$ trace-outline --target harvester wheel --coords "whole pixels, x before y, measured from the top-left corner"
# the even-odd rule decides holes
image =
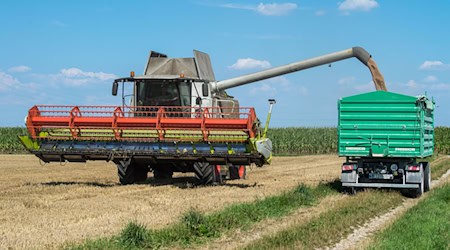
[[[222,184],[223,180],[221,175],[220,170],[218,165],[212,165],[206,162],[195,162],[193,166],[196,177],[200,182],[201,183],[205,185],[215,185]]]
[[[118,173],[119,179],[120,184],[125,185],[132,184],[135,182],[135,178],[134,174],[135,170],[134,166],[131,163],[131,159],[127,160],[120,160],[115,162],[118,169]]]
[[[229,175],[231,180],[240,179],[245,179],[246,177],[246,167],[243,165],[230,165],[229,168]]]
[[[145,167],[139,166],[133,163],[132,159],[128,159],[130,160],[123,160],[115,161],[116,164],[118,169],[119,182],[123,185],[133,184],[137,182],[145,181],[147,178],[148,169]]]
[[[149,170],[147,166],[143,166],[137,165],[138,166],[134,166],[135,170],[135,182],[141,182],[146,181],[148,176],[148,172]]]
[[[159,168],[155,168],[154,170],[153,168],[154,177],[155,179],[160,180],[167,179],[171,179],[173,175],[173,171],[170,169]]]

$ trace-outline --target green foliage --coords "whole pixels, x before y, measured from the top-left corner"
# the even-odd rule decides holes
[[[20,142],[18,138],[19,135],[23,135],[27,134],[27,132],[26,128],[18,127],[0,127],[0,153],[25,153],[26,151],[22,144]]]
[[[450,169],[450,159],[446,159],[442,161],[440,161],[436,164],[431,163],[431,175],[433,180],[438,179]]]
[[[423,200],[416,206],[409,210],[389,228],[379,233],[375,237],[375,242],[371,245],[369,249],[450,249],[450,184],[446,184],[444,187],[432,190],[427,198]]]
[[[198,211],[193,209],[192,209],[182,217],[182,222],[193,235],[198,236],[203,236],[210,237],[215,235],[215,231],[211,229],[210,222],[205,215]]]
[[[310,128],[292,127],[290,128],[273,128],[268,130],[268,137],[272,140],[273,146],[273,151],[275,155],[297,155],[320,154],[337,153],[337,128]]]
[[[362,225],[373,217],[387,211],[391,208],[400,204],[403,198],[396,192],[389,193],[385,192],[374,191],[360,193],[334,205],[330,210],[322,213],[308,222],[299,224],[271,235],[266,236],[249,244],[243,249],[312,249],[323,248],[334,244],[350,233],[355,225]]]
[[[274,155],[300,155],[323,154],[332,154],[337,152],[337,128],[311,128],[291,127],[289,128],[271,128],[268,132],[268,137],[273,141],[273,149]],[[3,127],[5,128],[0,128],[0,153],[22,153],[26,152],[17,137],[19,135],[23,135],[27,134],[26,128],[17,127],[11,128]],[[435,152],[442,154],[450,154],[450,127],[435,127]]]
[[[192,209],[182,216],[180,222],[159,230],[149,230],[142,226],[135,223],[128,224],[121,234],[108,239],[90,240],[86,241],[83,245],[70,246],[67,248],[76,249],[151,249],[168,248],[176,246],[182,246],[186,247],[195,244],[199,244],[211,238],[217,238],[227,231],[239,229],[245,230],[256,223],[269,218],[277,218],[286,215],[302,206],[310,206],[325,196],[334,193],[328,185],[323,185],[313,188],[301,184],[290,192],[285,192],[279,195],[266,198],[252,202],[232,205],[222,210],[208,215]]]
[[[130,222],[122,231],[119,237],[119,240],[120,244],[126,248],[139,248],[143,247],[147,240],[149,235],[147,230],[144,225],[139,224],[135,222]]]
[[[437,152],[440,154],[446,154],[446,155],[450,154],[450,127],[436,127],[435,130],[435,152]]]

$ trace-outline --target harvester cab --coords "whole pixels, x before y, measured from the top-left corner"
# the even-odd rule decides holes
[[[194,58],[169,58],[164,54],[151,51],[143,75],[138,76],[134,76],[134,72],[130,72],[130,77],[116,79],[113,84],[112,94],[117,95],[119,83],[122,83],[122,90],[125,89],[123,84],[133,84],[133,92],[130,105],[140,110],[144,107],[173,107],[185,107],[191,107],[193,112],[189,115],[196,116],[195,112],[200,112],[203,107],[215,107],[227,110],[221,115],[230,115],[239,109],[239,102],[224,91],[219,91],[215,93],[211,93],[209,86],[209,82],[216,82],[209,55],[200,51],[194,50]],[[126,106],[125,96],[130,95],[122,91],[123,106]]]
[[[227,89],[286,74],[350,58],[355,57],[370,69],[376,89],[386,91],[384,80],[370,54],[359,46],[348,49],[238,77],[221,81],[216,80],[208,54],[194,50],[194,58],[169,58],[164,54],[151,51],[143,75],[137,76],[133,73],[128,77],[116,79],[113,84],[112,94],[117,95],[120,83],[122,86],[122,106],[82,106],[36,105],[29,110],[26,122],[29,135],[19,137],[24,146],[44,162],[84,162],[88,160],[99,160],[112,161],[117,165],[120,184],[129,184],[146,180],[149,171],[153,172],[156,179],[171,178],[174,172],[194,172],[197,179],[203,184],[222,183],[225,177],[232,179],[245,177],[245,166],[252,164],[259,166],[270,163],[272,156],[272,143],[266,135],[274,100],[269,100],[270,110],[263,132],[253,107],[240,107],[239,102],[225,92]],[[124,84],[133,84],[132,94],[125,94]],[[132,97],[129,103],[124,100],[127,95]]]

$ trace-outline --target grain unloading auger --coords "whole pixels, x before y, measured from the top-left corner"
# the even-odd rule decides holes
[[[45,162],[84,162],[88,160],[101,160],[112,161],[117,165],[120,183],[129,184],[145,180],[149,171],[153,171],[155,179],[170,178],[174,172],[194,172],[197,178],[204,184],[221,183],[225,176],[232,179],[245,177],[245,167],[253,163],[259,166],[270,163],[272,155],[272,144],[266,134],[270,117],[271,107],[264,130],[262,128],[253,108],[239,107],[238,101],[225,93],[226,89],[354,57],[369,67],[377,90],[386,90],[383,79],[369,53],[360,47],[353,48],[222,81],[216,81],[208,54],[194,50],[194,58],[169,58],[162,53],[151,52],[143,75],[135,77],[133,71],[130,77],[116,79],[113,84],[113,95],[117,95],[119,84],[122,84],[122,106],[66,106],[36,105],[29,110],[26,122],[29,135],[19,137],[28,150]],[[133,83],[133,94],[125,95],[124,84]],[[125,104],[126,96],[131,96],[130,107]],[[275,101],[269,100],[272,105]]]

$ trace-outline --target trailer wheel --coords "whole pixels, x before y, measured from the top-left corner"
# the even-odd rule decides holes
[[[354,187],[345,187],[344,189],[344,193],[345,193],[349,195],[356,195],[357,191],[358,190]]]
[[[429,163],[427,162],[425,162],[423,163],[424,167],[424,192],[426,192],[430,191],[431,187],[431,167]]]
[[[419,185],[419,187],[414,189],[407,189],[402,191],[402,194],[408,197],[413,198],[417,198],[421,196],[424,192],[425,185],[425,169],[422,170],[421,182]],[[421,165],[423,169],[423,164],[421,164]]]
[[[215,185],[222,184],[223,180],[220,171],[220,166],[218,165],[212,165],[206,162],[197,162],[193,164],[194,171],[196,175],[196,177],[199,181],[201,184],[208,185]]]
[[[115,161],[118,171],[119,180],[120,184],[125,185],[132,184],[136,182],[137,181],[136,174],[137,176],[137,171],[136,166],[132,163],[132,159],[128,159],[130,160],[121,160]]]

